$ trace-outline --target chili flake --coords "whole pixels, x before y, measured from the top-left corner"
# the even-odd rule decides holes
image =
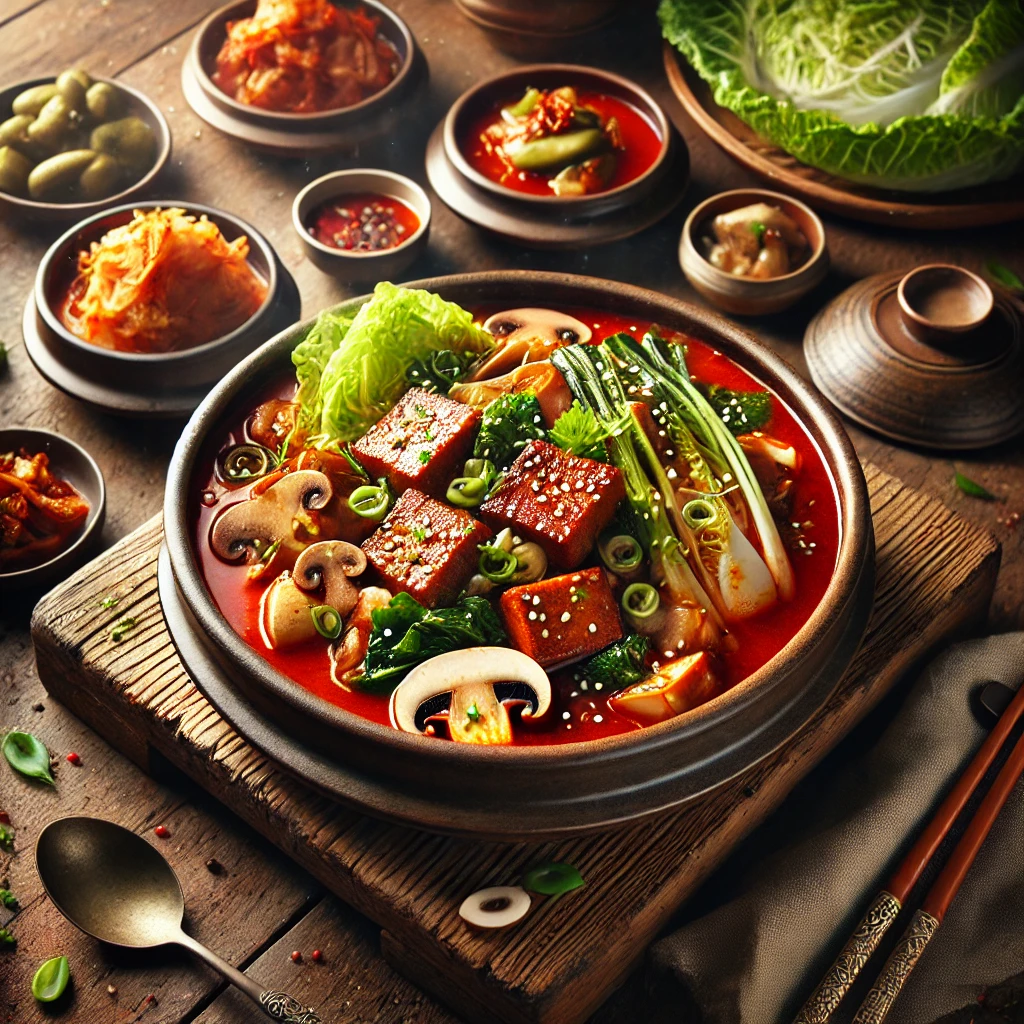
[[[321,243],[344,251],[367,252],[396,248],[411,237],[420,227],[419,217],[407,204],[393,197],[371,193],[362,193],[330,200],[315,209],[306,225],[310,235]]]

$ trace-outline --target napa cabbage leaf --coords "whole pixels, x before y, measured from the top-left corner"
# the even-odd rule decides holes
[[[662,0],[659,11],[663,32],[711,87],[716,103],[731,110],[760,135],[804,162],[849,181],[890,189],[927,192],[966,187],[1007,178],[1024,163],[1024,13],[1016,0],[751,0]]]

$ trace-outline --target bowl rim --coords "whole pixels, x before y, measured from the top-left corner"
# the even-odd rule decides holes
[[[247,221],[223,209],[177,200],[150,200],[125,204],[101,211],[71,226],[47,249],[37,269],[33,289],[36,310],[48,328],[64,342],[89,355],[118,360],[128,364],[136,363],[141,366],[172,363],[206,355],[218,347],[232,344],[250,330],[273,307],[280,285],[280,279],[275,251],[266,238]],[[61,249],[77,235],[107,217],[135,211],[136,210],[182,208],[187,214],[206,215],[209,219],[222,218],[241,227],[251,245],[254,241],[267,263],[268,270],[266,277],[267,291],[263,302],[245,321],[229,333],[194,347],[163,353],[137,353],[103,348],[78,337],[66,328],[54,311],[46,295],[46,282]]]
[[[390,170],[374,168],[354,168],[329,172],[311,181],[296,194],[291,207],[292,224],[301,241],[327,256],[363,260],[389,256],[406,249],[420,239],[429,229],[432,216],[432,204],[425,190],[411,178]],[[386,249],[363,251],[345,250],[323,244],[311,234],[302,218],[302,207],[309,194],[317,187],[328,181],[342,182],[358,175],[370,175],[393,184],[398,183],[411,190],[421,204],[421,208],[412,210],[417,214],[420,223],[416,231],[397,245]],[[325,197],[324,201],[353,193],[342,188]],[[398,196],[390,194],[382,186],[380,193],[411,207],[410,203]]]
[[[128,196],[140,193],[149,186],[166,165],[170,158],[172,139],[170,127],[164,115],[154,101],[141,91],[118,80],[89,74],[93,82],[108,84],[127,93],[134,101],[147,109],[158,125],[158,152],[153,165],[145,175],[119,192],[102,199],[70,203],[47,202],[17,196],[0,190],[0,200],[28,211],[59,211],[68,215],[85,214],[105,210],[109,205],[123,202]],[[15,90],[19,92],[38,85],[52,84],[57,76],[42,75],[0,88],[0,97]]]
[[[77,451],[92,474],[98,486],[99,498],[94,507],[90,507],[84,527],[74,542],[47,561],[34,566],[10,572],[0,571],[0,582],[11,584],[31,581],[34,576],[50,571],[58,564],[70,558],[91,540],[97,529],[103,523],[106,504],[106,482],[98,463],[86,449],[70,438],[48,429],[25,425],[0,428],[0,433],[23,433],[27,436],[35,435]]]
[[[835,569],[824,595],[801,628],[775,656],[728,691],[687,714],[652,726],[595,740],[523,747],[450,749],[457,746],[395,731],[320,699],[277,670],[236,633],[216,605],[206,585],[193,546],[188,504],[196,462],[210,431],[237,400],[240,387],[257,372],[268,372],[263,360],[283,361],[284,350],[294,348],[296,332],[307,331],[317,318],[305,320],[261,346],[213,387],[181,433],[168,469],[164,510],[165,541],[176,583],[199,628],[232,662],[295,712],[317,717],[331,728],[429,764],[472,768],[512,764],[531,770],[554,768],[572,759],[574,767],[630,755],[641,743],[648,754],[678,742],[680,733],[697,734],[717,726],[769,694],[786,680],[788,663],[798,652],[814,650],[810,640],[824,632],[856,592],[864,549],[871,544],[870,508],[861,463],[837,413],[793,367],[744,329],[720,315],[685,301],[640,287],[579,275],[518,270],[469,273],[409,282],[408,286],[443,291],[454,287],[479,285],[496,291],[533,283],[588,289],[599,309],[614,295],[616,302],[636,308],[671,303],[693,333],[712,333],[741,356],[740,365],[757,380],[774,375],[778,384],[769,388],[778,400],[785,402],[819,452],[831,481],[838,512],[840,537]],[[370,298],[366,294],[334,308],[351,309]],[[824,438],[819,445],[811,427]]]
[[[768,286],[776,287],[796,281],[815,272],[826,255],[828,246],[825,227],[820,217],[805,203],[798,199],[780,192],[756,187],[748,187],[717,192],[694,206],[685,220],[680,239],[680,260],[696,257],[716,282],[734,285],[739,283],[764,290]],[[708,209],[712,204],[734,197],[758,197],[783,205],[789,204],[804,213],[814,225],[818,233],[818,239],[807,259],[800,265],[785,275],[764,279],[734,276],[716,267],[701,253],[694,238],[695,229],[708,217]]]
[[[232,97],[216,84],[204,65],[201,52],[208,33],[237,8],[255,6],[257,0],[232,0],[210,13],[195,32],[188,51],[188,57],[200,88],[212,100],[242,119],[261,123],[268,127],[304,127],[315,126],[343,116],[357,116],[405,85],[413,69],[416,56],[415,38],[405,21],[396,13],[378,0],[331,0],[332,5],[344,7],[358,4],[371,8],[395,29],[405,48],[406,52],[394,77],[384,88],[353,105],[306,113],[274,111],[242,103]]]
[[[585,204],[612,202],[643,185],[666,168],[672,148],[672,124],[661,106],[646,89],[626,77],[592,66],[564,63],[537,63],[514,67],[496,74],[475,84],[459,96],[448,110],[443,121],[442,135],[445,153],[458,173],[473,184],[503,199],[546,207],[562,207],[567,209]],[[612,189],[580,196],[534,195],[519,192],[489,178],[474,169],[463,153],[457,137],[456,124],[468,106],[485,91],[498,88],[507,79],[540,74],[547,75],[586,76],[604,81],[615,87],[617,98],[622,99],[622,92],[631,97],[630,104],[639,109],[645,119],[653,112],[654,132],[660,136],[661,146],[657,157],[647,169],[636,177]]]

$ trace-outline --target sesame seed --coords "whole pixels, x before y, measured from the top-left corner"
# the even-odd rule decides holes
[[[562,613],[561,618],[562,623],[568,622],[571,618],[571,613],[567,611]]]
[[[588,626],[588,630],[591,634],[596,633],[597,629],[596,624],[592,622]]]
[[[601,724],[603,721],[603,715],[597,714],[593,716],[593,721],[597,724]]]
[[[562,716],[563,720],[569,720],[571,717],[571,713],[567,711],[566,711],[562,713]]]
[[[541,634],[542,638],[547,639],[549,636],[549,630],[546,628],[542,630]]]

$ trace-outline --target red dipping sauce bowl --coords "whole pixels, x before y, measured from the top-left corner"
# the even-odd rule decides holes
[[[657,102],[640,86],[623,77],[594,68],[565,64],[539,64],[517,68],[486,80],[467,91],[451,107],[444,122],[443,137],[446,156],[458,174],[471,185],[506,200],[541,207],[568,218],[606,213],[641,203],[670,169],[674,130]],[[547,187],[544,175],[527,173],[515,177],[503,176],[501,162],[484,154],[479,139],[486,126],[499,118],[501,108],[515,104],[530,87],[546,91],[568,86],[575,88],[582,104],[596,110],[605,120],[613,115],[619,122],[626,150],[619,157],[617,170],[607,189],[583,195],[556,195]]]
[[[348,281],[371,282],[397,278],[427,247],[432,205],[424,190],[412,180],[390,171],[357,169],[333,172],[311,182],[296,195],[292,210],[293,224],[306,255],[320,270]]]

